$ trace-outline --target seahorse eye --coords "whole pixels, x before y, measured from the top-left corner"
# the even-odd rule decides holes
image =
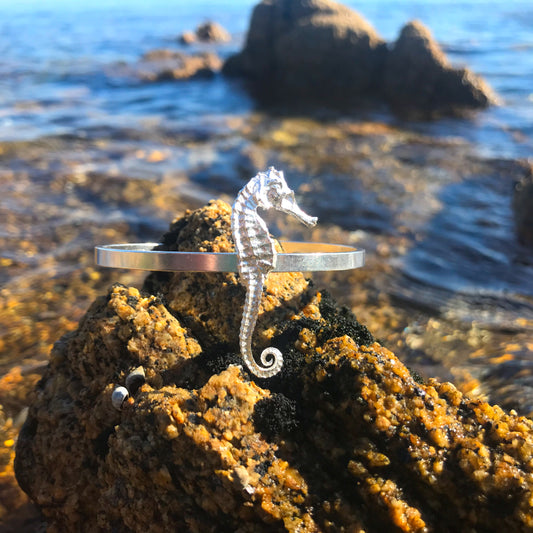
[[[273,203],[280,197],[282,190],[281,192],[281,187],[279,183],[274,183],[269,188],[267,192],[267,196],[270,202]]]

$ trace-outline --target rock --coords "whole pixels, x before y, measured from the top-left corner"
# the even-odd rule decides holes
[[[199,41],[206,42],[227,42],[231,40],[230,34],[219,24],[212,21],[208,21],[204,23],[199,25],[196,30],[196,36]]]
[[[348,310],[339,309],[325,293],[318,292],[299,274],[280,274],[270,279],[263,296],[256,344],[271,343],[284,351],[285,365],[279,376],[253,381],[240,364],[236,342],[244,292],[233,274],[154,273],[147,278],[143,293],[132,287],[114,286],[108,296],[97,299],[74,331],[57,342],[17,443],[15,470],[20,485],[41,508],[51,531],[188,531],[193,532],[358,531],[528,531],[533,527],[532,495],[533,422],[483,402],[467,399],[453,385],[430,380],[425,384],[373,338]],[[221,202],[215,202],[174,221],[163,241],[163,249],[229,251],[233,249],[229,232],[230,207]],[[145,379],[117,411],[111,405],[112,390],[142,365]]]
[[[194,32],[188,31],[180,35],[179,40],[181,44],[189,45],[195,43],[196,41],[196,36]]]
[[[420,22],[412,22],[405,26],[398,40],[390,50],[369,23],[354,11],[331,0],[264,0],[254,8],[244,49],[227,60],[223,68],[225,75],[245,78],[256,96],[265,103],[304,103],[332,107],[341,107],[381,100],[389,103],[395,112],[428,116],[459,113],[465,110],[483,108],[496,102],[496,98],[483,80],[467,69],[453,69],[427,29]]]
[[[533,167],[529,166],[529,173],[517,183],[514,190],[513,205],[516,229],[519,240],[524,244],[533,247]]]
[[[427,115],[452,114],[469,109],[484,108],[497,102],[489,86],[479,77],[466,68],[457,69],[453,68],[427,28],[417,20],[407,24],[402,30],[398,39],[389,52],[385,65],[383,89],[385,96],[392,108],[402,113]]]
[[[331,0],[264,0],[254,8],[245,47],[242,52],[228,59],[224,67],[224,74],[245,76],[251,83],[257,96],[268,101],[285,101],[316,100],[326,103],[340,103],[366,97],[377,89],[381,70],[385,59],[386,47],[384,42],[364,19],[354,11]]]
[[[221,68],[222,63],[219,57],[212,52],[188,55],[178,51],[167,49],[155,49],[143,55],[139,63],[133,67],[134,74],[141,79],[148,81],[173,80],[183,80],[197,78],[211,77]]]
[[[219,24],[212,21],[206,21],[198,26],[195,31],[196,32],[187,31],[180,35],[179,40],[182,44],[190,45],[198,41],[208,43],[221,43],[231,41],[231,36],[228,31]]]

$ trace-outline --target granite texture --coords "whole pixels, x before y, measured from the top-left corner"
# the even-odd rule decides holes
[[[261,321],[256,335],[258,345],[267,341],[284,351],[285,364],[280,374],[268,380],[253,379],[239,363],[237,339],[243,292],[233,274],[205,275],[176,273],[149,275],[143,291],[119,285],[95,301],[75,331],[58,340],[18,440],[15,468],[18,481],[48,520],[49,531],[235,532],[526,531],[533,529],[533,423],[528,419],[462,395],[451,383],[423,382],[371,336],[347,309],[340,309],[324,291],[316,291],[299,273],[270,279],[264,294]],[[229,205],[213,202],[174,221],[162,244],[165,249],[230,250]],[[133,391],[120,412],[111,407],[111,393],[116,385],[124,385],[127,375],[142,364],[147,380]]]

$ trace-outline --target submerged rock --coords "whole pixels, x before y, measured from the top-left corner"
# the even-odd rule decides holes
[[[195,43],[196,41],[196,36],[194,32],[190,31],[186,31],[181,34],[178,39],[181,44],[189,45]]]
[[[453,69],[428,30],[420,22],[412,22],[406,25],[396,43],[389,49],[370,24],[354,11],[331,0],[264,0],[254,8],[244,49],[227,60],[223,68],[224,74],[247,78],[256,96],[266,103],[286,103],[307,102],[333,107],[357,104],[371,100],[388,102],[395,111],[433,116],[486,107],[495,102],[495,97],[483,80],[467,69]]]
[[[453,385],[432,380],[422,384],[392,353],[377,343],[348,310],[339,309],[327,295],[317,291],[299,274],[272,275],[264,293],[256,344],[270,343],[283,351],[286,362],[281,373],[270,379],[252,380],[240,363],[237,338],[244,293],[234,274],[154,273],[147,278],[143,292],[119,284],[94,302],[76,331],[57,342],[17,443],[16,472],[20,485],[40,507],[52,531],[189,531],[193,532],[354,531],[529,531],[533,526],[533,510],[530,502],[533,488],[533,423],[489,404],[464,397]],[[164,249],[231,251],[230,207],[221,202],[214,202],[175,221],[162,241]],[[116,386],[121,386],[141,366],[144,376],[118,411],[110,400]]]
[[[210,52],[195,54],[186,54],[179,51],[168,49],[158,49],[145,53],[137,64],[127,68],[126,75],[129,72],[136,77],[146,81],[177,80],[212,77],[215,73],[221,69],[222,62],[216,54]]]
[[[279,101],[318,100],[324,103],[340,103],[368,97],[377,87],[386,52],[385,42],[381,39],[367,21],[354,11],[331,0],[264,0],[254,8],[245,47],[242,52],[230,58],[224,66],[224,72],[229,75],[245,76],[252,84],[255,92],[261,99],[274,102]]]
[[[483,108],[496,102],[495,96],[485,82],[466,68],[457,69],[453,68],[427,28],[417,20],[407,24],[402,30],[398,39],[388,54],[385,66],[383,88],[386,99],[394,109],[403,113],[416,113],[424,115],[451,114],[467,109]]]

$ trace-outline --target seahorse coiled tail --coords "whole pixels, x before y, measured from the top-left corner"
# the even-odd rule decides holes
[[[262,378],[267,378],[276,374],[281,370],[283,363],[283,357],[281,352],[277,348],[270,347],[263,350],[260,356],[260,365],[255,361],[252,351],[252,338],[257,320],[259,307],[264,283],[266,276],[262,275],[256,279],[252,276],[247,279],[243,277],[243,281],[246,287],[246,295],[241,324],[239,338],[241,355],[248,369],[255,375]]]
[[[263,219],[257,214],[257,207],[268,209],[272,208],[292,214],[308,225],[315,225],[316,218],[310,217],[299,209],[295,201],[293,192],[286,184],[283,174],[272,167],[265,173],[259,173],[240,191],[234,203],[231,218],[232,232],[238,258],[238,269],[241,281],[247,290],[239,336],[240,349],[243,360],[250,371],[259,378],[267,378],[276,374],[281,370],[283,363],[282,353],[278,349],[271,347],[267,348],[261,353],[260,362],[255,361],[252,351],[252,337],[257,320],[264,283],[269,272],[275,267],[277,255],[274,242]]]

